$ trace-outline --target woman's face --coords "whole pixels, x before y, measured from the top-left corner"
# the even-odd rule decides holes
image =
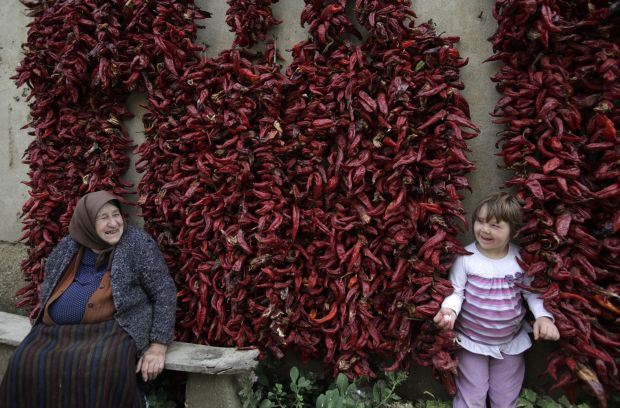
[[[118,243],[123,233],[124,225],[123,219],[119,209],[114,205],[110,203],[106,203],[99,211],[96,216],[95,228],[98,236],[110,245],[114,245]]]

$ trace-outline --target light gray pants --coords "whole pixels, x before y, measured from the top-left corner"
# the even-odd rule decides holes
[[[458,374],[456,378],[457,393],[453,402],[453,408],[485,408],[488,393],[491,408],[512,408],[516,407],[518,397],[523,383],[525,368],[523,353],[516,355],[508,355],[502,354],[503,359],[497,359],[487,356],[475,354],[461,348],[456,354],[458,361]]]

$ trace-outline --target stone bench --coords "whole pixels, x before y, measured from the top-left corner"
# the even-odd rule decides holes
[[[189,373],[186,388],[186,408],[230,408],[241,407],[237,391],[237,375],[247,373],[253,369],[257,363],[258,350],[239,350],[231,348],[215,347],[179,342],[173,342],[168,349],[165,362],[165,369]],[[27,317],[4,312],[0,312],[0,377],[4,374],[9,359],[13,352],[30,331],[31,325]]]

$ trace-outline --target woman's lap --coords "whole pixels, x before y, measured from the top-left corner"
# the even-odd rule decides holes
[[[18,348],[11,359],[0,388],[0,405],[11,407],[91,407],[95,408],[114,407],[141,407],[143,399],[136,386],[135,366],[136,362],[136,349],[134,341],[113,319],[102,323],[83,325],[47,326],[40,324],[36,325]]]

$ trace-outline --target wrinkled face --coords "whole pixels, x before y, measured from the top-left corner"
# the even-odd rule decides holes
[[[499,221],[494,218],[487,221],[487,206],[483,204],[474,222],[473,230],[478,249],[485,255],[492,258],[500,258],[506,255],[511,233],[509,224],[504,221]]]
[[[110,203],[106,203],[99,211],[96,217],[95,228],[98,236],[110,245],[115,245],[120,239],[123,233],[124,225],[123,219],[119,209],[114,205]]]

